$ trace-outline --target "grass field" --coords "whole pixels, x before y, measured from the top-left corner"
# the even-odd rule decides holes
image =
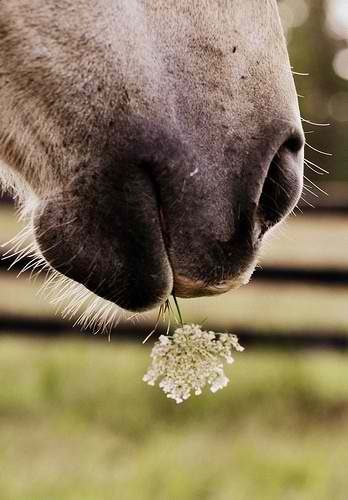
[[[97,344],[86,341],[74,342],[44,342],[17,340],[5,336],[0,343],[0,498],[6,500],[294,500],[347,500],[348,428],[348,356],[331,353],[305,353],[283,354],[268,352],[246,352],[238,356],[235,364],[230,370],[231,382],[228,388],[213,396],[208,394],[179,406],[168,400],[156,389],[147,386],[140,380],[147,366],[149,347],[117,343]]]

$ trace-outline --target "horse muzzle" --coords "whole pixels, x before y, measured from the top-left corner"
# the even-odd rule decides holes
[[[131,311],[143,311],[160,305],[172,292],[181,297],[191,297],[220,294],[246,283],[250,279],[263,235],[289,213],[296,203],[301,191],[302,181],[303,141],[301,132],[290,127],[276,142],[254,144],[254,154],[233,151],[230,144],[222,149],[222,155],[215,162],[194,153],[192,148],[186,148],[173,136],[152,134],[155,140],[149,141],[145,135],[120,155],[116,153],[110,162],[97,162],[81,166],[64,189],[43,200],[37,209],[34,218],[38,246],[43,256],[57,271],[82,284],[97,295]]]

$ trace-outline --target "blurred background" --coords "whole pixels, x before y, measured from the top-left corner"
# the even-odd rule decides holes
[[[6,500],[90,500],[102,499],[143,500],[329,500],[348,500],[348,60],[348,0],[281,0],[279,3],[296,80],[307,139],[304,197],[286,225],[278,230],[265,250],[252,284],[238,291],[216,299],[180,301],[185,321],[205,322],[206,327],[237,333],[247,349],[228,371],[231,381],[227,389],[215,395],[207,394],[179,406],[142,382],[149,360],[151,342],[142,347],[141,342],[153,325],[155,315],[137,324],[122,324],[112,333],[110,344],[106,337],[82,333],[55,314],[55,305],[37,296],[41,280],[30,281],[26,272],[16,278],[21,268],[16,263],[10,271],[5,270],[12,261],[3,261],[0,268],[0,498]],[[0,204],[0,244],[11,239],[21,228],[9,198],[5,194]]]

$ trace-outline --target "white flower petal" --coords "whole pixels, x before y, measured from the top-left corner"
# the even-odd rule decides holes
[[[190,397],[192,392],[196,395],[200,395],[204,387],[208,384],[211,391],[215,392],[223,388],[228,384],[229,380],[224,374],[223,363],[233,364],[232,350],[243,351],[235,335],[225,334],[203,331],[199,325],[190,325],[186,324],[176,329],[172,337],[161,335],[155,344],[151,353],[152,362],[147,373],[143,377],[144,382],[153,385],[159,379],[159,387],[164,391],[168,398],[173,399],[179,404]]]

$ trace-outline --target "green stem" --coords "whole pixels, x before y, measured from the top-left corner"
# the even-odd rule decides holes
[[[176,296],[173,293],[173,299],[176,307],[180,322],[181,326],[183,326],[183,320],[180,309]]]

